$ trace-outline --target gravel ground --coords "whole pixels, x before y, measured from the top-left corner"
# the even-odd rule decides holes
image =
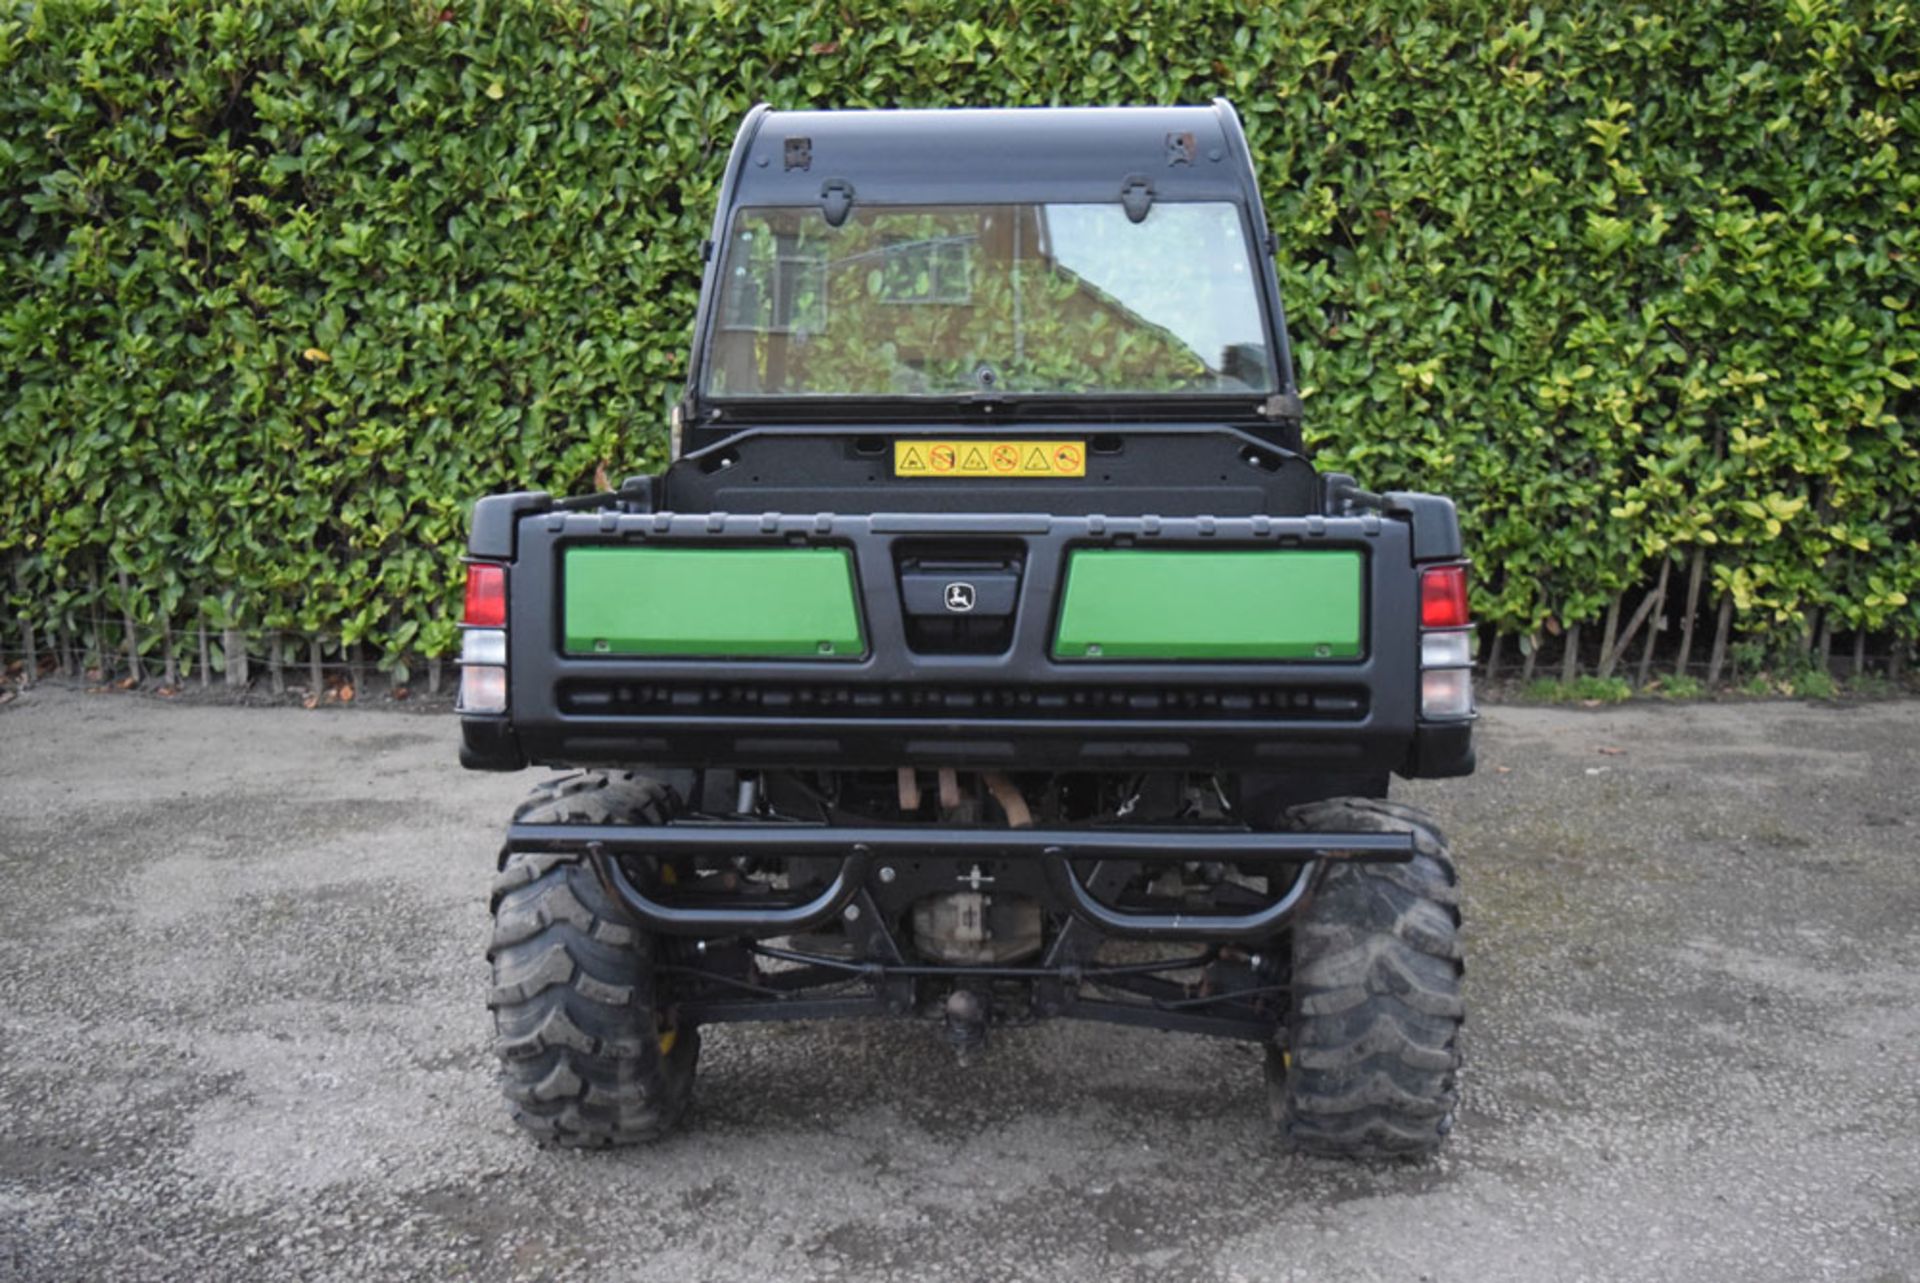
[[[449,717],[193,706],[35,689],[0,714],[0,1277],[29,1279],[532,1278],[1039,1280],[1920,1280],[1920,707],[1912,703],[1492,710],[1476,778],[1405,789],[1439,814],[1462,859],[1471,917],[1465,1104],[1449,1150],[1427,1166],[1364,1167],[1285,1156],[1267,1135],[1257,1050],[1213,1040],[1071,1023],[999,1032],[984,1060],[963,1071],[928,1026],[892,1024],[720,1028],[709,1035],[697,1099],[683,1134],[649,1150],[591,1156],[539,1149],[513,1131],[494,1095],[484,1000],[485,891],[504,814],[532,779],[460,772]]]

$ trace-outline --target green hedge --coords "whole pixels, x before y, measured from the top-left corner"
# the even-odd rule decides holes
[[[1339,4],[1113,3],[396,3],[371,0],[61,0],[18,6],[0,26],[0,352],[0,561],[10,562],[4,646],[106,636],[124,618],[147,662],[195,659],[197,627],[310,635],[385,658],[446,654],[463,511],[476,494],[509,486],[570,490],[660,464],[697,286],[698,254],[728,141],[747,106],[1236,101],[1252,135],[1277,232],[1314,443],[1371,485],[1436,488],[1461,498],[1479,568],[1475,607],[1505,635],[1543,638],[1673,583],[1653,617],[1676,616],[1691,571],[1702,611],[1725,599],[1735,635],[1757,646],[1837,633],[1916,637],[1919,564],[1920,9],[1894,1],[1534,6],[1377,0]]]

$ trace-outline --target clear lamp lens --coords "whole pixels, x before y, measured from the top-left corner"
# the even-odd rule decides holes
[[[470,666],[462,669],[458,711],[472,713],[504,713],[507,706],[507,674],[504,668],[484,666]]]
[[[1433,718],[1463,717],[1472,713],[1472,696],[1470,670],[1461,668],[1423,672],[1422,677],[1421,711],[1423,716]]]
[[[1423,633],[1421,640],[1421,667],[1429,668],[1467,667],[1471,662],[1471,650],[1470,633],[1466,631],[1442,631]]]
[[[480,629],[468,629],[463,634],[460,662],[464,664],[503,665],[507,662],[506,633],[502,630]]]

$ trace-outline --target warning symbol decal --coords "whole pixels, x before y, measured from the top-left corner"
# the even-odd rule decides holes
[[[897,477],[1008,478],[1085,477],[1085,453],[1083,441],[994,440],[950,441],[911,439],[894,442],[894,470]]]

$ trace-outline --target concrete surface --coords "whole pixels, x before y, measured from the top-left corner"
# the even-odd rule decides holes
[[[985,1063],[961,1071],[929,1027],[907,1024],[721,1029],[711,1033],[690,1126],[661,1147],[607,1156],[541,1151],[512,1130],[494,1095],[484,1001],[484,896],[499,825],[531,778],[470,775],[454,766],[452,719],[403,714],[166,706],[148,698],[35,690],[0,715],[0,1277],[26,1279],[524,1278],[1042,1280],[1913,1280],[1920,1269],[1920,705],[1753,705],[1582,710],[1495,709],[1486,720],[1480,776],[1405,790],[1439,812],[1464,862],[1472,949],[1465,1105],[1449,1151],[1429,1166],[1369,1168],[1284,1156],[1267,1136],[1256,1049],[1193,1037],[1070,1024],[999,1033]]]

